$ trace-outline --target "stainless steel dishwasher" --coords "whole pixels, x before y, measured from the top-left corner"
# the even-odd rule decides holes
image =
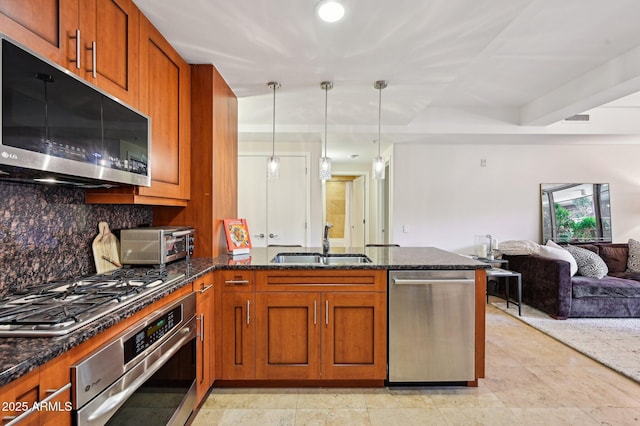
[[[399,270],[389,272],[388,356],[389,384],[404,384],[438,382],[463,382],[475,380],[475,271],[457,270]]]

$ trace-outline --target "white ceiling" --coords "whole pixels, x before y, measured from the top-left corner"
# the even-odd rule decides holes
[[[640,91],[640,0],[343,0],[347,13],[342,21],[332,24],[320,22],[314,14],[317,0],[133,0],[189,63],[213,63],[239,98],[239,136],[241,141],[272,142],[273,93],[266,83],[275,80],[283,86],[276,93],[276,143],[287,141],[324,141],[324,93],[319,83],[332,80],[334,88],[328,92],[328,153],[336,161],[348,161],[354,153],[367,162],[377,153],[378,123],[378,91],[372,86],[376,80],[388,80],[388,87],[382,91],[382,149],[393,143],[413,142],[428,143],[590,143],[597,140],[618,143],[636,143],[635,135],[640,133],[640,99],[636,94],[600,109],[596,107]],[[562,118],[587,111],[591,117],[590,123],[565,123]]]

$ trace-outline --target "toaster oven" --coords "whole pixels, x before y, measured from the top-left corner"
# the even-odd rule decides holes
[[[127,229],[123,229],[120,234],[121,254],[121,263],[132,265],[157,265],[162,266],[169,262],[180,259],[186,258],[192,256],[194,245],[194,228],[183,226],[159,226],[157,227],[146,227]]]

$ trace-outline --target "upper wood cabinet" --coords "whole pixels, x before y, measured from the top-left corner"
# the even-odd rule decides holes
[[[151,157],[150,161],[151,179],[151,187],[123,187],[106,190],[87,190],[86,203],[143,204],[169,206],[186,206],[190,196],[190,100],[190,67],[152,24],[144,16],[140,16],[139,68],[140,74],[139,109],[151,118]]]
[[[133,107],[138,107],[138,94],[139,74],[138,70],[139,22],[140,12],[131,0],[14,0],[0,2],[0,25],[1,31],[25,46],[48,58]]]
[[[190,196],[190,67],[160,33],[138,9],[131,0],[1,0],[0,5],[0,31],[37,53],[48,58],[113,96],[148,115],[151,120],[151,187],[120,187],[108,190],[92,190],[87,192],[86,203],[125,204],[142,204],[168,206],[186,206]]]
[[[78,15],[79,44],[75,46],[75,51],[67,51],[68,67],[90,82],[126,103],[137,108],[139,104],[138,94],[139,78],[138,50],[139,44],[139,24],[140,12],[131,0],[79,0]],[[67,37],[77,43],[77,32],[75,35],[72,29],[68,29]],[[76,60],[79,52],[80,60]]]
[[[0,31],[16,41],[59,64],[65,67],[69,66],[67,60],[67,50],[75,52],[75,40],[69,38],[70,34],[75,37],[78,21],[78,0],[2,0],[0,4]]]
[[[226,242],[222,225],[222,219],[237,217],[237,177],[238,173],[237,140],[237,98],[213,65],[197,64],[191,66],[191,192],[191,198],[187,207],[183,209],[177,209],[160,207],[153,209],[154,225],[181,225],[188,224],[196,228],[196,243],[194,257],[214,257],[226,252]]]

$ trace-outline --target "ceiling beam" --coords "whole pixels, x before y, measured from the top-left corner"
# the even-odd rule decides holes
[[[627,95],[640,91],[640,45],[624,54],[617,57],[523,106],[520,111],[520,124],[524,126],[546,126],[620,98]]]

